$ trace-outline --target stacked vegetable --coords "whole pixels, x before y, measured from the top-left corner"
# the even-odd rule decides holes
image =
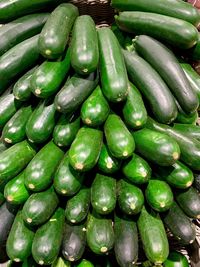
[[[55,266],[116,266],[127,267],[136,264],[139,252],[144,251],[149,264],[172,266],[177,262],[182,266],[189,266],[186,258],[178,252],[171,252],[166,231],[170,230],[174,237],[182,245],[188,245],[194,242],[196,236],[194,220],[200,219],[200,172],[200,128],[197,124],[200,95],[200,79],[198,75],[187,62],[188,58],[200,59],[200,39],[196,27],[200,22],[200,14],[194,7],[180,0],[127,0],[112,0],[112,6],[120,12],[111,28],[96,28],[93,19],[87,15],[80,16],[77,7],[65,1],[39,0],[18,0],[12,1],[0,0],[0,22],[7,23],[0,28],[0,128],[2,132],[0,147],[0,261],[6,260],[6,253],[13,263],[22,262],[22,266],[50,265]],[[92,251],[96,257],[94,264],[84,259],[89,254],[92,259]],[[50,13],[31,13],[41,11],[45,12],[47,8],[57,7]],[[100,255],[106,255],[100,265]]]

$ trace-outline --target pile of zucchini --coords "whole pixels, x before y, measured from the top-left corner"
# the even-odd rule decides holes
[[[115,23],[110,27],[101,27],[97,29],[92,18],[87,15],[80,16],[78,8],[64,0],[0,0],[0,7],[0,38],[0,239],[0,263],[10,259],[9,266],[36,266],[40,265],[89,267],[96,266],[130,267],[136,265],[139,258],[143,266],[186,267],[190,265],[184,255],[174,250],[169,242],[167,232],[170,231],[179,244],[186,247],[194,242],[196,237],[195,223],[200,217],[200,127],[197,123],[200,97],[200,77],[189,64],[190,60],[200,60],[200,36],[196,28],[200,22],[200,12],[191,5],[181,0],[112,0],[112,5],[116,10]]]

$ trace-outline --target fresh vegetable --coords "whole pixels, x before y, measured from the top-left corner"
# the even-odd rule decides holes
[[[189,264],[187,259],[186,256],[185,256],[181,253],[177,251],[171,251],[167,259],[163,264],[164,267],[189,267]]]
[[[188,54],[189,54],[190,57],[194,60],[199,60],[200,58],[200,34],[198,34],[198,39],[196,45],[190,49]]]
[[[200,126],[198,125],[191,125],[185,124],[175,123],[173,127],[175,129],[183,133],[184,134],[188,135],[190,137],[197,139],[199,142],[200,140]]]
[[[190,124],[196,125],[196,124],[198,120],[198,112],[197,110],[194,112],[190,114],[187,114],[179,110],[177,117],[175,121],[176,122],[186,124],[192,125]]]
[[[94,267],[94,265],[89,261],[85,259],[80,260],[82,261],[75,267]]]
[[[54,267],[70,267],[71,265],[71,263],[70,262],[65,260],[61,257],[58,257],[56,260],[56,262],[55,260],[51,266]]]

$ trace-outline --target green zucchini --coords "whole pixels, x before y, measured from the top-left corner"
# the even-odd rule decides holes
[[[99,29],[98,30],[99,45],[100,59],[100,69],[102,89],[103,93],[109,101],[114,102],[119,102],[125,100],[127,96],[128,92],[128,81],[127,74],[123,57],[121,52],[119,43],[118,43],[117,39],[111,29],[104,27]]]
[[[48,140],[52,133],[56,123],[57,115],[54,103],[53,104],[51,100],[47,99],[48,100],[41,100],[29,118],[26,125],[26,134],[29,140],[30,141],[36,143],[43,143]]]
[[[73,28],[72,37],[70,45],[71,49],[71,58],[70,56],[72,66],[76,72],[82,75],[89,73],[90,73],[96,70],[99,62],[99,58],[98,41],[97,34],[94,21],[93,20],[90,16],[86,15],[81,15],[83,16],[79,16],[76,20]]]
[[[87,228],[86,235],[87,239],[87,243],[90,249],[96,254],[104,254],[108,252],[113,248],[114,244],[114,232],[111,219],[98,215],[93,211],[92,213],[88,215]]]
[[[81,259],[82,256],[85,250],[86,242],[86,229],[84,224],[76,225],[70,226],[72,225],[66,224],[64,230],[62,245],[62,254],[65,259],[71,262],[77,261],[77,260]]]
[[[127,125],[134,129],[140,128],[144,126],[147,120],[147,112],[143,102],[142,97],[140,93],[136,87],[133,84],[129,83],[129,91],[126,102],[125,103],[123,109],[123,116],[125,121]]]
[[[70,166],[69,161],[69,157],[68,153],[66,153],[63,159],[58,167],[56,172],[54,176],[54,182],[53,184],[55,189],[58,194],[66,196],[72,196],[76,194],[80,189],[82,185],[84,178],[84,173],[80,173],[76,171]]]
[[[136,38],[135,45],[136,51],[156,70],[166,83],[177,100],[184,112],[188,113],[192,113],[197,109],[199,105],[199,101],[197,95],[193,90],[184,72],[180,66],[178,61],[172,51],[168,49],[168,48],[158,41],[148,36],[142,35]],[[167,61],[167,66],[165,65]]]
[[[74,114],[65,115],[67,114],[62,114],[58,122],[54,128],[53,135],[53,139],[57,146],[62,147],[69,147],[75,138],[77,133],[80,128],[80,117],[76,117],[78,116]]]
[[[7,183],[4,189],[4,195],[8,202],[17,205],[23,204],[29,197],[30,196],[30,192],[26,189],[24,182],[24,171],[22,172]]]
[[[30,38],[18,44],[9,50],[3,55],[1,56],[0,61],[0,78],[1,82],[0,87],[0,93],[2,93],[13,81],[18,76],[28,69],[35,65],[39,57],[39,53],[37,45],[38,39],[38,35],[35,36]]]
[[[61,58],[62,59],[56,61],[52,61],[48,60],[42,63],[34,72],[31,78],[30,82],[30,86],[32,93],[41,98],[47,98],[53,95],[58,91],[68,72],[70,67],[70,56],[69,49],[68,49],[65,56]]]
[[[175,238],[177,240],[182,244],[187,245],[193,243],[196,237],[196,233],[195,226],[190,219],[186,216],[182,210],[177,204],[178,203],[174,202],[169,210],[162,218],[164,223],[169,229]]]
[[[53,261],[53,265],[52,263],[51,267],[70,267],[71,265],[71,263],[70,262],[65,260],[61,257],[58,257],[54,263]]]
[[[19,211],[15,218],[15,219],[10,232],[6,243],[6,247],[7,253],[10,259],[16,262],[20,262],[25,260],[25,259],[31,255],[31,249],[34,236],[34,231],[27,227],[24,222],[22,217],[22,213],[23,212]]]
[[[112,6],[117,9],[121,11],[139,11],[155,13],[166,15],[166,16],[178,18],[187,21],[196,26],[200,23],[200,15],[197,9],[191,5],[182,1],[167,0],[163,1],[164,0],[158,0],[151,3],[147,0],[140,0],[135,2],[134,0],[128,0],[125,2],[122,0],[112,0]]]
[[[131,53],[127,51],[123,50],[126,65],[129,76],[131,80],[141,92],[147,100],[152,112],[158,121],[165,123],[170,123],[176,118],[177,114],[177,109],[174,98],[171,93],[169,89],[157,72],[153,69],[149,63],[139,56],[134,52]],[[145,72],[149,75],[144,75]]]
[[[82,171],[87,171],[93,168],[96,164],[98,160],[100,154],[102,143],[103,135],[102,131],[90,128],[82,127],[78,132],[75,139],[72,144],[69,150],[69,161],[71,165],[75,170]]]
[[[195,125],[197,122],[199,117],[197,109],[195,112],[194,112],[190,114],[187,114],[179,110],[177,117],[175,121],[175,122],[191,125],[191,124]]]
[[[186,215],[187,215],[192,218],[196,218],[199,219],[200,217],[200,196],[198,192],[194,187],[189,187],[191,188],[180,191],[176,192],[176,200],[179,205]]]
[[[77,265],[75,266],[78,267],[94,267],[94,265],[89,261],[85,259],[82,259],[80,263]]]
[[[140,184],[147,183],[149,180],[151,176],[152,170],[151,172],[151,168],[148,163],[148,162],[139,156],[135,154],[134,153],[129,161],[129,159],[124,163],[122,167],[122,171],[125,176],[131,183],[136,184]]]
[[[90,189],[86,187],[82,187],[78,193],[67,201],[65,212],[66,219],[71,223],[73,224],[77,224],[82,222],[87,216],[89,210],[90,204]]]
[[[164,166],[170,166],[172,165],[179,159],[180,155],[180,149],[177,143],[174,139],[170,137],[166,134],[156,131],[144,128],[144,129],[138,131],[133,133],[133,134],[135,141],[136,147],[136,151],[146,158],[147,159],[154,162],[159,165]]]
[[[32,194],[25,203],[23,207],[22,212],[23,220],[28,224],[32,226],[37,226],[46,222],[52,215],[56,208],[58,204],[58,198],[56,194],[52,188],[49,188],[48,190],[41,192]]]
[[[114,178],[102,175],[97,173],[91,187],[91,203],[93,208],[98,214],[102,214],[102,215],[111,213],[115,208],[116,204],[117,197],[116,196],[116,181]]]
[[[0,163],[1,161],[0,168],[0,185],[5,182],[7,182],[14,177],[23,170],[33,157],[35,156],[36,152],[34,148],[26,141],[26,140],[16,144],[4,151],[0,154]]]
[[[155,38],[163,42],[176,47],[180,49],[188,49],[192,47],[197,43],[198,39],[198,32],[196,28],[191,24],[186,21],[168,16],[147,12],[141,12],[137,11],[133,12],[126,11],[128,12],[120,12],[119,16],[115,16],[115,20],[120,29],[124,31],[129,33],[133,33],[136,35],[140,35],[145,34]]]
[[[199,142],[200,140],[200,126],[198,125],[192,125],[177,123],[176,122],[173,126],[173,128],[183,133],[184,134],[188,135],[190,137],[197,139]]]
[[[101,150],[99,158],[97,165],[99,170],[103,172],[104,173],[108,174],[117,172],[120,168],[121,164],[121,160],[117,159],[118,158],[113,157],[108,148],[106,144],[103,144]]]
[[[57,59],[63,54],[67,44],[70,32],[76,18],[77,18],[78,14],[78,9],[75,5],[63,3],[56,7],[56,8],[51,14],[47,20],[44,27],[43,28],[39,38],[38,45],[40,52],[44,57],[51,59]]]
[[[114,246],[115,256],[118,263],[121,267],[132,266],[137,262],[138,256],[138,235],[136,223],[131,219],[129,218],[124,218],[120,216],[115,215],[114,226],[115,238],[115,242]]]
[[[189,53],[188,52],[189,57],[193,59],[194,60],[198,61],[200,58],[200,34],[198,34],[198,40],[195,46],[193,47],[188,51]]]
[[[75,112],[78,108],[87,98],[91,93],[96,86],[97,84],[98,78],[95,73],[92,73],[85,77],[80,76],[76,74],[69,79],[58,93],[55,98],[54,102],[57,110],[63,113],[70,113]]]
[[[38,264],[43,265],[49,265],[53,263],[56,259],[58,256],[62,241],[64,226],[64,210],[60,208],[58,208],[52,216],[46,223],[39,227],[35,234],[33,241],[32,248],[32,254],[34,259]]]
[[[107,143],[109,150],[114,157],[119,158],[121,159],[130,157],[133,153],[135,148],[135,143],[133,137],[129,131],[124,123],[119,116],[114,114],[110,114],[107,119],[104,125],[104,131]]]
[[[134,185],[129,183],[126,181],[122,179],[118,181],[117,186],[118,203],[120,208],[124,214],[131,215],[139,214],[144,204],[144,197],[142,192],[141,189]]]
[[[81,110],[81,118],[83,122],[87,125],[91,127],[97,127],[103,124],[107,118],[110,112],[110,108],[108,103],[104,96],[103,95],[100,87],[98,85],[97,87],[92,93],[85,101],[82,105]]]
[[[32,106],[28,105],[24,106],[23,105],[5,125],[2,132],[2,137],[4,141],[5,142],[9,144],[14,144],[22,141],[26,138],[26,134],[25,130],[26,124],[28,120],[32,113]]]
[[[164,267],[189,267],[189,263],[186,257],[187,256],[185,256],[181,253],[177,251],[171,251],[167,259],[163,264]]]
[[[137,223],[144,250],[146,256],[150,261],[156,265],[162,264],[167,258],[169,253],[169,246],[167,237],[163,223],[158,214],[152,212],[150,213],[147,211],[145,207],[143,207],[139,218]]]

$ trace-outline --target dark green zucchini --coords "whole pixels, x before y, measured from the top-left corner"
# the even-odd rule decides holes
[[[120,208],[124,214],[130,215],[134,215],[140,213],[144,203],[144,197],[142,192],[141,189],[132,184],[129,183],[122,179],[118,181],[117,188],[118,203]]]
[[[174,98],[169,89],[157,72],[153,69],[149,63],[139,56],[134,52],[131,53],[127,51],[123,50],[126,65],[129,76],[131,80],[141,92],[144,96],[148,102],[152,112],[158,121],[165,123],[170,123],[176,118],[177,114],[177,109]],[[144,75],[145,72],[149,75]]]
[[[15,218],[15,219],[10,232],[6,243],[6,247],[7,253],[10,259],[16,262],[20,262],[25,260],[25,259],[31,255],[31,249],[34,236],[34,231],[28,228],[23,220],[21,211],[19,211]]]
[[[60,57],[63,53],[67,44],[70,32],[76,18],[77,18],[78,14],[78,8],[72,4],[64,3],[56,7],[56,8],[51,14],[47,20],[44,27],[43,28],[39,38],[38,45],[40,52],[44,57],[51,59],[56,59]]]
[[[73,30],[72,37],[70,45],[71,51],[71,58],[70,56],[72,66],[76,72],[82,75],[89,73],[90,73],[96,70],[99,62],[99,58],[98,41],[97,34],[94,21],[93,20],[91,16],[86,15],[82,15],[77,18],[74,25]]]
[[[42,148],[31,161],[26,168],[24,176],[25,178],[25,184],[28,189],[35,192],[39,192],[44,190],[48,188],[51,184],[53,180],[53,177],[58,166],[64,155],[64,153],[60,148],[55,145],[53,141],[51,141],[44,146]]]
[[[187,256],[185,256],[181,253],[177,251],[171,251],[167,259],[163,264],[164,267],[189,267],[189,263],[186,257]]]
[[[195,125],[197,123],[199,115],[198,114],[198,110],[193,111],[195,112],[189,113],[185,113],[182,109],[178,103],[177,101],[176,103],[178,108],[178,112],[175,122],[186,124],[193,124]]]
[[[151,172],[151,168],[148,163],[148,162],[139,156],[135,154],[134,153],[129,161],[129,159],[123,164],[122,171],[125,176],[131,183],[136,184],[140,184],[147,183],[149,180],[151,176],[152,170]]]
[[[75,224],[81,223],[87,216],[89,210],[90,204],[90,189],[86,187],[82,187],[80,191],[74,196],[67,201],[65,212],[66,220],[67,218],[68,222]]]
[[[107,118],[110,112],[110,108],[108,103],[104,96],[103,95],[100,87],[98,85],[97,87],[92,93],[85,101],[82,105],[81,110],[81,118],[83,122],[87,125],[91,127],[97,127],[103,124]]]
[[[195,226],[189,218],[188,218],[177,204],[178,203],[174,202],[171,207],[169,211],[162,217],[164,223],[169,229],[175,238],[182,244],[187,245],[193,243],[196,237],[196,233]]]
[[[198,125],[192,125],[177,123],[176,122],[173,126],[173,128],[183,133],[184,134],[188,135],[190,137],[197,139],[199,142],[200,140],[200,126]]]
[[[66,224],[64,230],[62,245],[62,254],[65,259],[71,262],[77,261],[77,260],[81,259],[82,256],[85,250],[86,242],[86,229],[84,224],[76,225],[70,226],[72,225]]]
[[[62,208],[58,208],[52,216],[46,223],[39,227],[35,234],[32,246],[32,254],[34,259],[38,264],[43,265],[49,265],[53,263],[57,258],[59,253],[62,242],[64,226],[64,211]]]
[[[118,41],[111,29],[104,27],[99,29],[98,30],[99,45],[100,59],[100,69],[101,77],[102,91],[108,100],[112,102],[118,102],[122,101],[127,98],[128,90],[128,81],[126,69],[123,57],[120,48]]]
[[[54,267],[70,267],[71,265],[72,264],[68,261],[67,261],[61,257],[58,257],[53,263],[51,266]]]
[[[41,98],[46,98],[53,95],[58,91],[68,72],[70,67],[70,56],[69,49],[68,49],[65,56],[61,58],[62,59],[56,61],[52,61],[48,60],[42,63],[34,72],[31,78],[30,82],[30,86],[32,93]]]
[[[200,58],[200,34],[198,34],[198,40],[195,46],[194,46],[188,51],[189,53],[188,52],[189,57],[193,59],[193,60],[197,60],[197,62]]]
[[[168,16],[147,12],[142,12],[136,11],[134,12],[120,12],[119,16],[115,16],[115,20],[120,29],[124,31],[129,33],[133,33],[136,35],[140,35],[145,34],[155,38],[163,42],[181,49],[188,49],[192,47],[197,43],[198,39],[198,32],[196,28],[191,24],[186,21],[175,18]]]
[[[70,113],[75,112],[78,108],[87,98],[91,93],[96,86],[98,81],[98,78],[95,73],[92,73],[85,77],[80,76],[76,74],[69,79],[58,93],[55,98],[54,102],[57,110],[63,113]]]
[[[57,196],[52,187],[47,190],[42,192],[32,194],[25,203],[23,207],[22,212],[23,220],[28,224],[32,226],[37,226],[44,223],[51,217],[57,206],[59,201]]]
[[[100,154],[102,143],[103,135],[102,131],[90,128],[82,127],[78,132],[75,139],[72,144],[69,150],[69,161],[71,165],[75,170],[82,171],[88,171],[93,168],[96,164],[98,160]]]

